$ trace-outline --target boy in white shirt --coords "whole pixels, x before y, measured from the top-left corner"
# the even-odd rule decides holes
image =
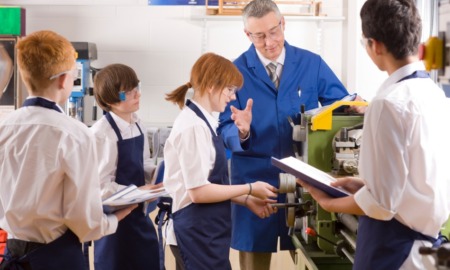
[[[340,212],[360,215],[354,269],[434,269],[430,256],[422,256],[418,251],[421,246],[430,246],[435,242],[441,227],[450,215],[450,176],[448,172],[448,154],[450,147],[449,103],[443,91],[430,79],[417,55],[421,32],[421,19],[413,0],[368,0],[363,6],[361,12],[363,37],[362,42],[369,56],[379,69],[387,72],[390,76],[381,86],[365,113],[363,136],[359,164],[360,178],[346,178],[340,179],[332,185],[341,186],[355,194],[344,198],[334,199],[300,180],[299,183],[304,186],[324,209],[331,212]]]
[[[7,249],[1,269],[16,269],[16,267],[27,269],[83,269],[85,265],[80,242],[93,240],[115,232],[119,221],[129,214],[132,207],[117,212],[111,215],[104,215],[102,207],[94,139],[88,128],[80,122],[64,114],[59,104],[65,104],[72,90],[74,79],[77,79],[76,60],[76,53],[71,43],[63,37],[51,31],[37,31],[23,38],[17,43],[17,57],[19,69],[29,95],[21,108],[13,112],[0,122],[0,227],[8,232]]]

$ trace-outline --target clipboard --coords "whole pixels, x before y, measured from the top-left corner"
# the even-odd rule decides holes
[[[279,159],[272,157],[271,160],[271,164],[286,172],[291,174],[309,184],[325,192],[329,195],[336,198],[348,196],[352,194],[341,188],[330,186],[331,183],[336,181],[336,179],[328,174],[294,157],[290,157]]]
[[[102,201],[103,205],[103,213],[109,214],[133,204],[141,203],[149,200],[168,195],[169,193],[162,187],[157,189],[149,190],[141,190],[135,185],[131,184],[115,193]]]

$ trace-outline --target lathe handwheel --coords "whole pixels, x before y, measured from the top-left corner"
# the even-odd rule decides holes
[[[283,194],[286,193],[292,193],[296,191],[296,179],[293,175],[284,173],[281,173],[279,177],[279,188],[278,192]]]

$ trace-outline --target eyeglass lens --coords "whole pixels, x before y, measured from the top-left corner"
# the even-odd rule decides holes
[[[272,40],[276,40],[280,36],[281,32],[281,20],[278,25],[270,30],[269,31],[266,35],[266,33],[259,33],[257,34],[249,33],[252,38],[254,42],[260,43],[263,42],[268,38]]]

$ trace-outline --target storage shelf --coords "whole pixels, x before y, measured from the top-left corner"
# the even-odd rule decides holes
[[[287,15],[283,15],[286,20],[293,21],[301,21],[324,22],[335,22],[344,21],[346,17],[326,16],[301,16]],[[192,15],[191,19],[194,20],[218,21],[241,21],[243,16],[239,15]]]
[[[299,22],[313,22],[317,24],[317,31],[316,35],[317,45],[317,50],[320,55],[322,55],[322,32],[323,24],[329,22],[341,22],[345,21],[345,17],[341,16],[301,16],[283,15],[286,21]],[[207,45],[208,33],[208,22],[242,21],[242,15],[207,15],[197,14],[191,16],[191,19],[203,22],[202,47],[202,53],[208,51]]]

